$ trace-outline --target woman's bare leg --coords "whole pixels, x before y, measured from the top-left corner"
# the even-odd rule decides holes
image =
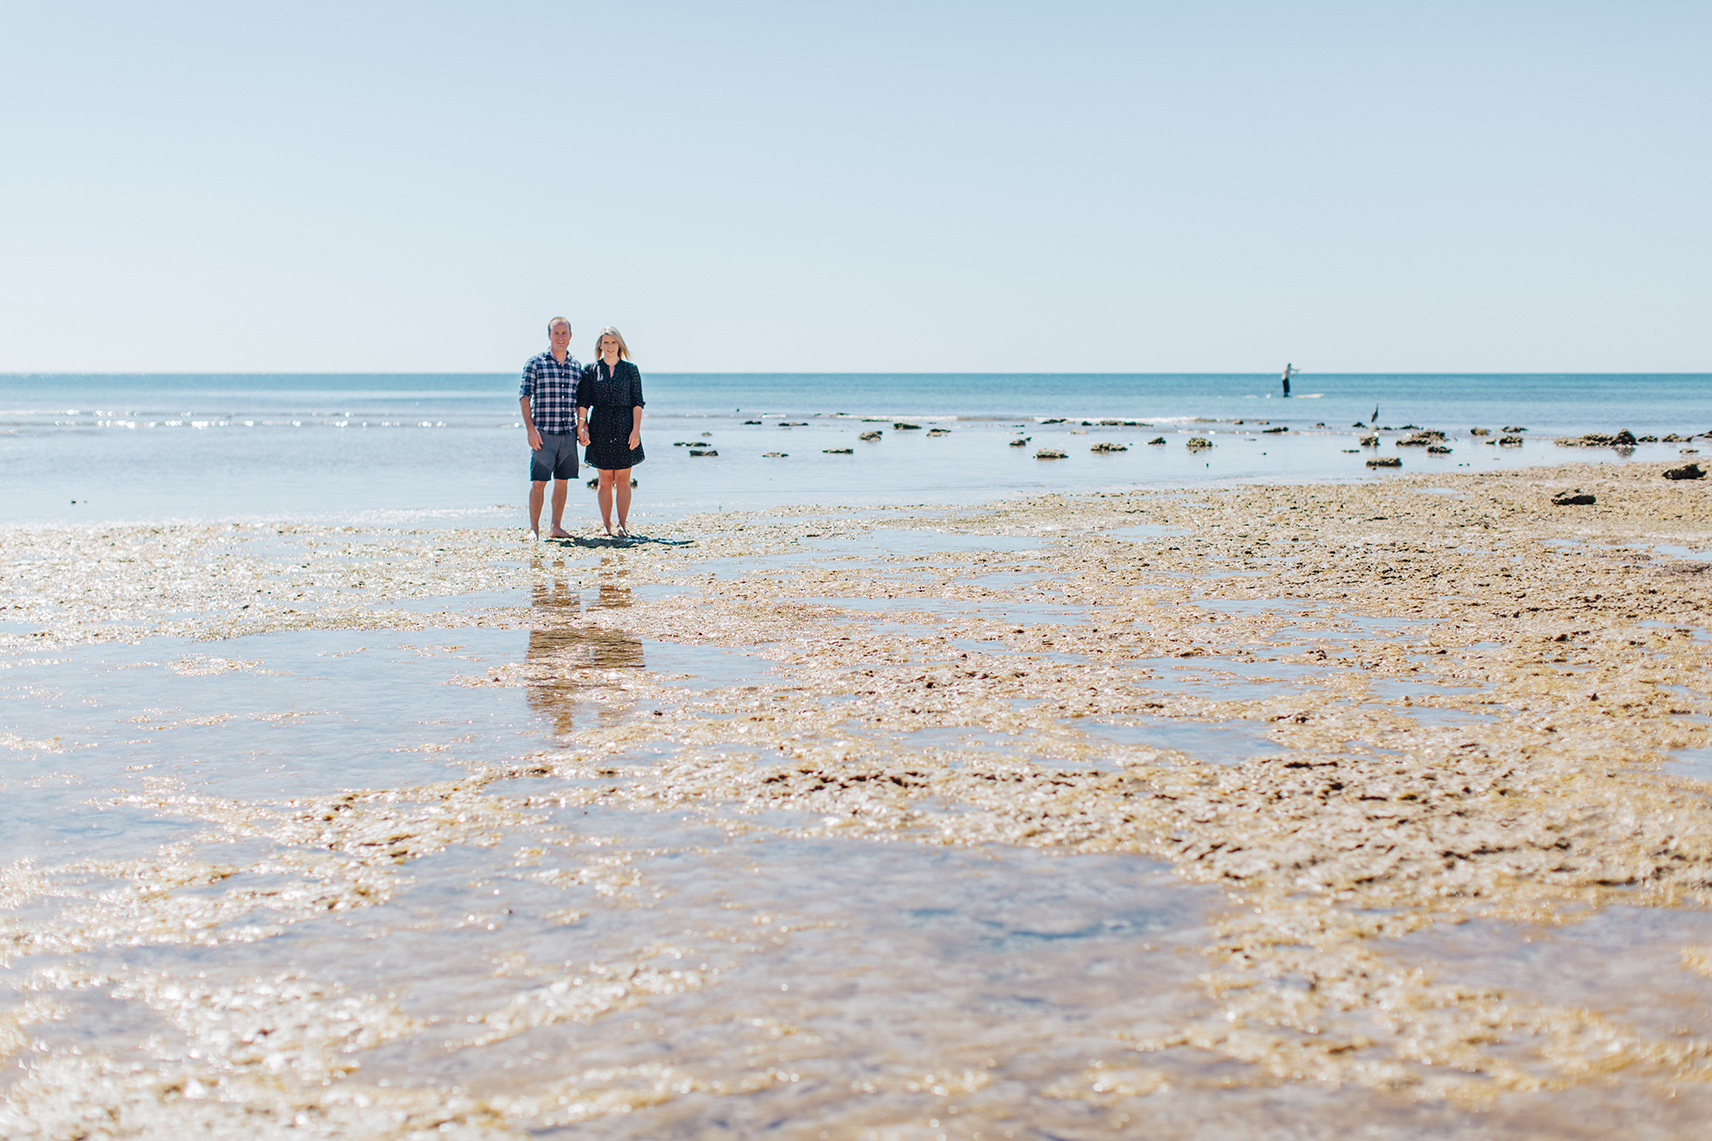
[[[621,530],[627,530],[627,517],[632,495],[630,476],[631,468],[612,472],[614,486],[616,490],[616,505],[618,520],[618,525]]]
[[[598,486],[597,497],[605,531],[610,534],[612,530],[613,484],[614,472],[606,469],[598,469]]]

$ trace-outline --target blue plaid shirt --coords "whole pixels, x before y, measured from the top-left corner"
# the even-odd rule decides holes
[[[529,397],[531,418],[538,432],[550,434],[574,434],[576,427],[576,390],[582,367],[568,352],[563,364],[557,361],[549,350],[530,359],[522,372],[519,397]]]

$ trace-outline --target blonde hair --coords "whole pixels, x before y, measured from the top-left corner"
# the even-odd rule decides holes
[[[600,346],[600,341],[610,334],[617,342],[619,349],[619,358],[625,360],[631,359],[626,343],[621,333],[614,326],[607,326],[602,328],[596,338],[595,345],[597,354],[601,353]]]

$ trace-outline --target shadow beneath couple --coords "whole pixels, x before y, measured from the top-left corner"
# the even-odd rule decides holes
[[[680,547],[694,545],[694,540],[684,539],[672,539],[635,535],[631,535],[626,538],[607,535],[599,536],[571,536],[567,538],[550,538],[543,541],[565,546],[588,549],[595,548],[619,548],[649,545]]]

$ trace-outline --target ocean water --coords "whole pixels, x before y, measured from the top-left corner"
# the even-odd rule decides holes
[[[689,512],[762,508],[788,503],[865,504],[966,503],[1022,494],[1219,481],[1370,479],[1355,423],[1385,426],[1383,450],[1407,424],[1451,433],[1452,454],[1402,453],[1405,469],[1450,471],[1592,459],[1660,461],[1696,445],[1646,444],[1631,454],[1553,447],[1551,437],[1627,428],[1639,434],[1690,435],[1712,431],[1712,374],[1490,375],[1300,374],[1286,400],[1275,376],[1065,374],[645,374],[649,402],[633,520],[660,528]],[[526,454],[511,375],[40,375],[0,375],[0,523],[288,519],[322,522],[473,525],[517,521],[526,490]],[[1501,449],[1467,432],[1471,428],[1525,427],[1526,445]],[[570,507],[573,523],[593,519],[592,493]],[[1185,449],[1191,434],[1214,441],[1208,452]],[[717,456],[690,457],[690,443],[713,448]],[[1123,446],[1124,452],[1093,453],[1100,442]],[[1065,452],[1063,460],[1036,459],[1042,449]]]

